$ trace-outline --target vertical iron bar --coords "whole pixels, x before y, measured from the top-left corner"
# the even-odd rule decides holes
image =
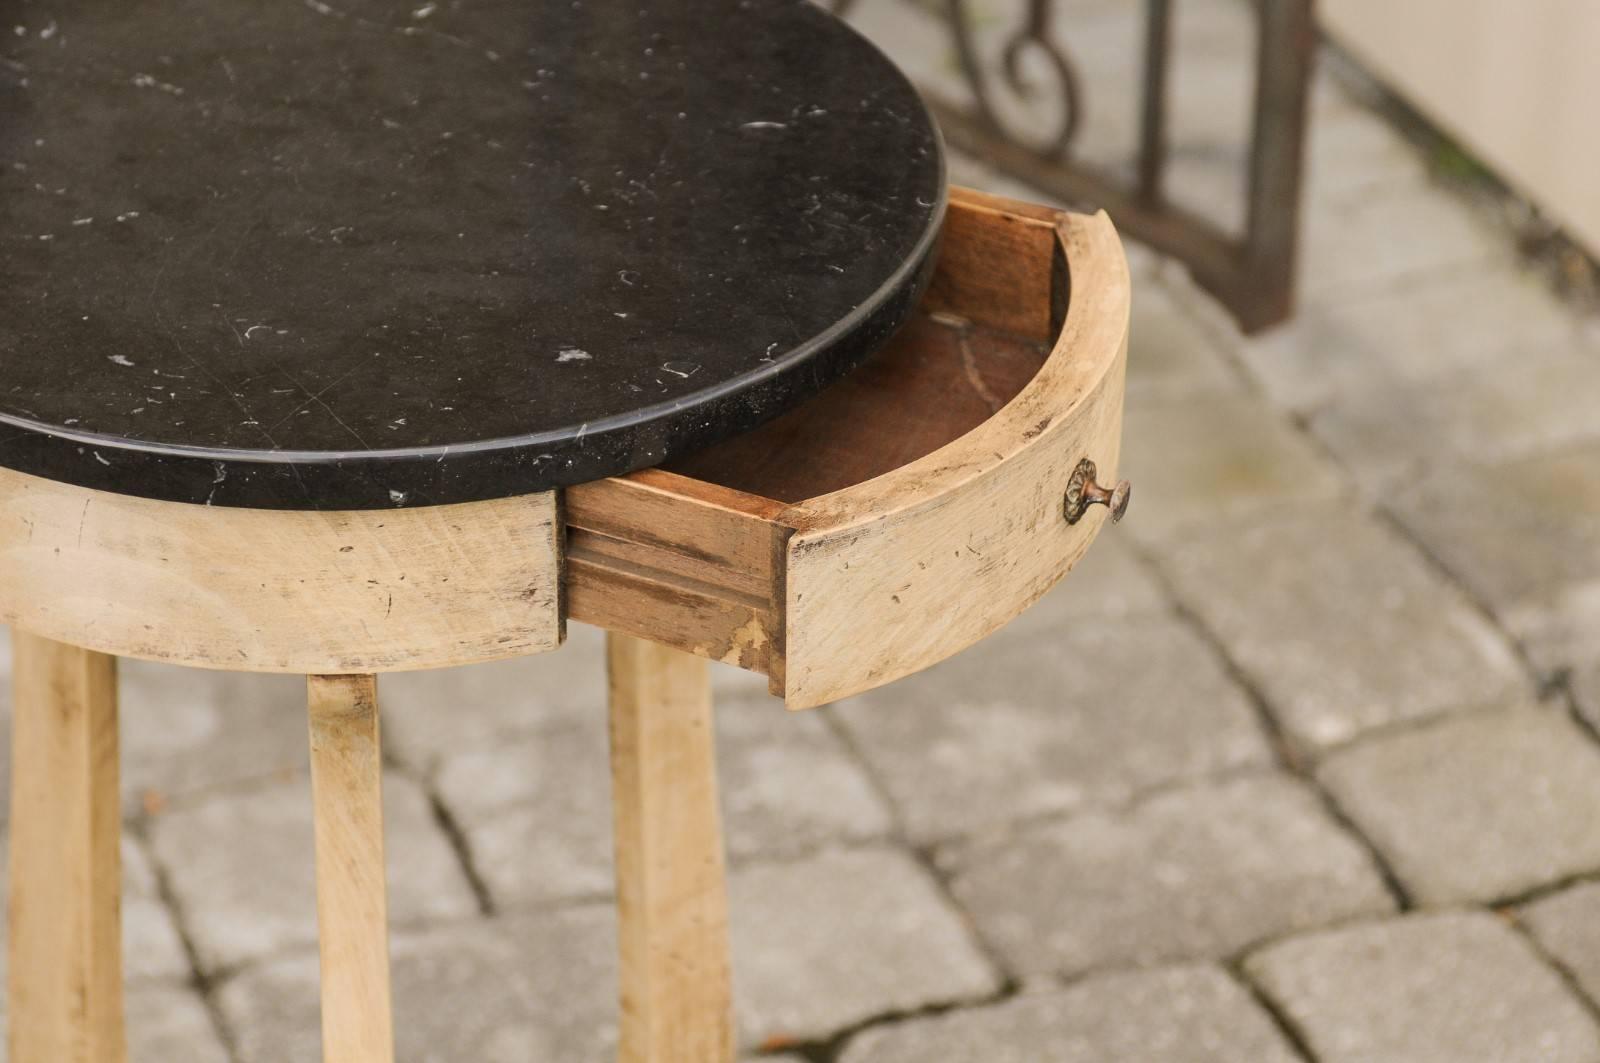
[[[1277,321],[1288,314],[1293,301],[1308,107],[1315,50],[1314,0],[1257,0],[1259,23],[1257,75],[1246,236],[1246,283],[1265,287],[1250,315]],[[1243,322],[1247,329],[1255,327],[1253,322]]]
[[[1157,205],[1163,198],[1163,183],[1167,153],[1167,91],[1171,52],[1171,0],[1147,0],[1143,92],[1141,104],[1140,143],[1138,162],[1138,197],[1147,203]]]

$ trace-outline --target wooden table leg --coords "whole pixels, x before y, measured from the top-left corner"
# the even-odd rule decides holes
[[[616,633],[607,635],[621,980],[621,1063],[731,1063],[734,1053],[724,856],[717,793],[712,711],[706,660]]]
[[[12,1063],[122,1063],[125,1059],[120,908],[120,809],[115,658],[17,631],[13,632],[14,666],[9,921],[9,1057]]]
[[[308,682],[321,976],[323,1056],[326,1063],[391,1063],[394,1057],[381,787],[381,755],[375,677],[367,676],[312,676]]]

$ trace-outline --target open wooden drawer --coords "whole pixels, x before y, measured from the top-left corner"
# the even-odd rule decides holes
[[[1107,217],[1063,213],[955,189],[936,273],[915,320],[868,363],[805,405],[772,423],[668,466],[567,489],[564,495],[566,608],[568,617],[648,638],[769,675],[771,690],[795,709],[826,703],[918,671],[982,639],[1040,597],[1078,561],[1107,517],[1102,507],[1069,524],[1063,500],[1082,460],[1094,461],[1102,484],[1114,479],[1119,453],[1130,295],[1126,261]]]

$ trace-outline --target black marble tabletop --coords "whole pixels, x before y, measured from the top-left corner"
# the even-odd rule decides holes
[[[856,365],[903,321],[927,274],[945,199],[941,146],[928,115],[901,74],[856,33],[802,0],[170,0],[144,5],[95,0],[0,0],[0,466],[100,489],[176,501],[260,508],[365,508],[438,504],[520,494],[644,467],[775,416]]]

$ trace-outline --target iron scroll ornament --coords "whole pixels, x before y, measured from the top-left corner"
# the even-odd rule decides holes
[[[994,77],[981,61],[971,27],[975,24],[968,11],[968,0],[946,0],[957,56],[972,93],[977,112],[994,131],[1017,143],[1029,143],[1042,159],[1055,161],[1065,156],[1077,132],[1081,113],[1081,91],[1079,77],[1065,52],[1050,34],[1051,0],[1029,0],[1026,22],[1011,35],[1002,51],[998,75]],[[1053,132],[1038,140],[1009,127],[995,103],[996,82],[1025,103],[1039,96],[1042,90],[1027,79],[1022,66],[1029,53],[1042,57],[1059,93],[1061,116]]]
[[[924,94],[952,147],[980,159],[1051,200],[1107,209],[1125,234],[1183,262],[1198,283],[1224,305],[1247,334],[1284,321],[1294,310],[1306,132],[1317,43],[1316,0],[1254,0],[1246,6],[1254,21],[1254,91],[1244,181],[1245,216],[1242,225],[1206,216],[1169,197],[1165,183],[1170,164],[1168,110],[1177,0],[1144,0],[1143,70],[1138,89],[1138,143],[1132,180],[1122,169],[1075,158],[1072,150],[1084,112],[1078,70],[1051,32],[1057,0],[1012,0],[1024,6],[1021,26],[1009,34],[997,57],[978,47],[976,0],[902,0],[940,17],[952,42],[967,99],[958,103],[924,87]],[[1036,106],[1042,101],[1060,109],[1058,120],[1029,122],[1029,133],[1002,106],[1009,101]],[[842,16],[855,9],[860,0],[818,0]]]
[[[971,93],[976,115],[996,134],[1014,143],[1028,146],[1043,161],[1064,159],[1079,129],[1083,100],[1080,78],[1068,55],[1049,32],[1054,0],[1027,0],[1026,19],[1009,37],[1000,54],[997,73],[984,63],[975,38],[975,19],[966,0],[943,0],[945,17],[961,72]],[[1059,93],[1060,118],[1046,136],[1019,130],[1007,121],[997,102],[996,91],[1007,91],[1026,105],[1037,101],[1052,88]],[[1052,84],[1043,87],[1030,80],[1023,66],[1030,54],[1042,58]],[[846,17],[859,0],[833,0],[832,9],[837,16]]]

